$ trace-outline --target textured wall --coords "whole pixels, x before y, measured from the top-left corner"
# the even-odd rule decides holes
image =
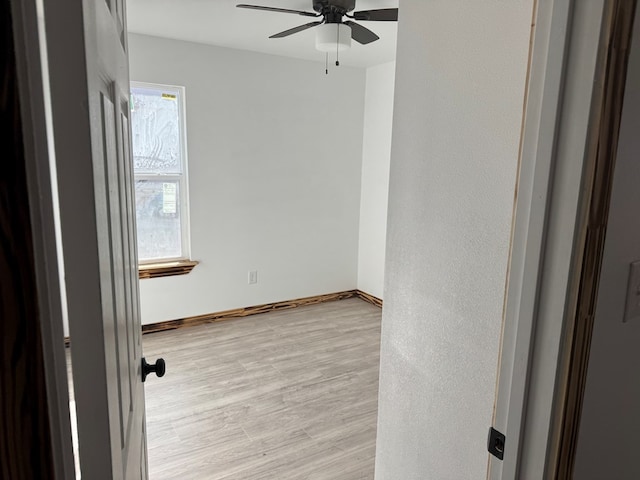
[[[491,422],[515,182],[532,9],[532,0],[468,2],[445,0],[403,0],[400,13],[390,181],[386,271],[382,342],[376,480],[485,479],[487,466],[486,435]]]
[[[640,121],[640,9],[636,13],[633,41],[630,58],[610,209],[588,370],[586,389],[579,433],[574,478],[582,480],[597,480],[607,478],[621,480],[640,478],[640,458],[638,454],[640,435],[640,317],[623,324],[629,263],[640,260],[640,222],[637,217],[640,206],[640,160],[638,162]]]
[[[143,324],[265,303],[356,288],[365,75],[365,70],[346,67],[334,68],[327,76],[320,64],[298,60],[139,35],[130,35],[131,80],[182,85],[186,91],[192,258],[201,262],[190,275],[140,281]],[[258,285],[248,285],[248,270],[258,270]]]
[[[364,122],[360,217],[358,275],[358,288],[379,298],[383,298],[384,271],[389,175],[395,72],[395,62],[367,68],[366,81]]]

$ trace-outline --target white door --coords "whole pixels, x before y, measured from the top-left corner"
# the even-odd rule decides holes
[[[79,456],[83,478],[92,480],[107,479],[147,479],[144,393],[141,374],[141,329],[138,294],[138,278],[129,125],[129,82],[124,0],[45,0],[45,18],[60,210],[62,239],[79,441]]]

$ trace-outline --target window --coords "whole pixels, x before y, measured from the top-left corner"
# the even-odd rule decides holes
[[[184,87],[131,82],[131,123],[137,224],[138,254],[140,265],[189,259],[189,246],[186,145],[184,102]]]

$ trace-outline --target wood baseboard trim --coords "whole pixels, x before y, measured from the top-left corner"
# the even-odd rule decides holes
[[[340,300],[357,297],[357,290],[351,290],[336,293],[307,297],[291,300],[271,303],[235,309],[179,319],[145,325],[141,326],[144,334],[176,329],[191,326],[195,326],[236,318],[240,318],[267,312],[294,308],[302,306]]]
[[[382,308],[383,304],[383,300],[379,298],[360,290],[356,290],[356,296],[361,299],[371,304],[380,308]]]
[[[267,312],[295,308],[302,306],[347,299],[350,298],[358,298],[382,309],[383,301],[379,298],[360,290],[350,290],[335,293],[301,298],[297,299],[254,306],[236,309],[173,320],[144,325],[142,327],[143,334],[153,333],[186,327],[195,326],[236,318],[240,318]],[[69,337],[65,337],[65,345],[70,346],[70,341]]]

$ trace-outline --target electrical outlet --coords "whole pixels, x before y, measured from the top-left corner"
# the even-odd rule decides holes
[[[248,272],[248,283],[251,284],[257,284],[258,282],[258,274],[257,270],[253,270]]]

